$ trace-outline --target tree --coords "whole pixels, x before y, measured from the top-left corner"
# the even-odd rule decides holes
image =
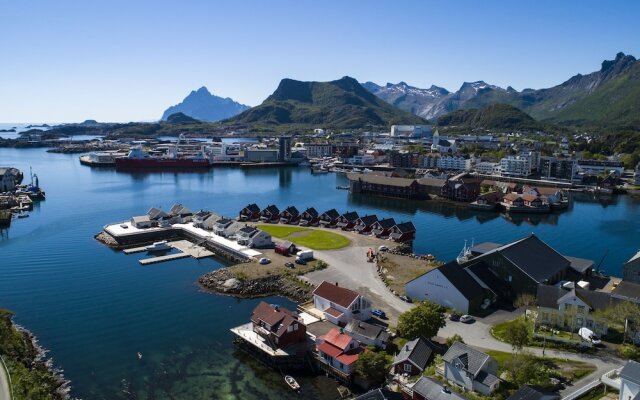
[[[458,334],[454,334],[454,335],[446,339],[446,344],[449,348],[450,347],[456,342],[464,343],[463,338]]]
[[[368,351],[360,355],[356,363],[356,372],[376,386],[384,383],[390,364],[383,352]]]
[[[522,293],[515,299],[513,304],[515,308],[526,307],[528,307],[536,304],[536,298],[533,294],[524,292],[525,293]]]
[[[397,328],[401,336],[411,340],[421,336],[428,338],[435,336],[440,328],[444,327],[446,323],[444,313],[444,309],[440,306],[431,302],[426,301],[419,304],[411,310],[404,313],[400,316]]]
[[[549,379],[553,376],[553,372],[546,363],[534,356],[527,353],[522,353],[518,354],[515,354],[506,362],[505,369],[510,378],[511,382],[519,386],[526,384],[549,388],[550,384]]]
[[[528,325],[523,319],[519,318],[512,321],[507,324],[505,329],[504,336],[505,341],[511,345],[514,351],[518,351],[520,350],[529,343],[531,337],[531,333]]]

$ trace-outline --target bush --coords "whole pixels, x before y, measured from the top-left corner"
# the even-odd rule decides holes
[[[624,344],[618,347],[618,353],[621,358],[634,360],[636,361],[640,361],[640,348],[632,344]]]

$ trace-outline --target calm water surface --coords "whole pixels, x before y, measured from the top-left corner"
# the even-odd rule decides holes
[[[560,214],[506,219],[498,214],[475,214],[463,209],[430,203],[353,197],[335,187],[346,183],[345,177],[333,174],[311,175],[307,169],[273,169],[257,170],[221,169],[190,173],[124,173],[109,169],[92,169],[79,164],[77,155],[50,154],[41,149],[0,149],[0,165],[16,166],[27,173],[31,165],[47,193],[47,200],[37,205],[29,219],[15,220],[11,228],[0,232],[0,306],[16,312],[16,321],[32,330],[72,381],[74,395],[86,399],[122,399],[287,398],[290,394],[279,376],[233,350],[230,328],[246,321],[257,300],[240,300],[201,292],[195,284],[197,277],[224,264],[216,259],[199,260],[186,259],[142,267],[137,262],[144,254],[126,256],[97,243],[93,238],[103,225],[143,213],[152,206],[168,208],[177,201],[197,210],[205,207],[234,217],[246,203],[255,202],[262,206],[272,203],[282,207],[292,204],[302,209],[312,205],[320,211],[335,207],[340,211],[354,210],[413,221],[419,230],[414,250],[446,260],[456,257],[465,240],[505,242],[523,237],[533,232],[565,254],[596,260],[606,272],[620,276],[622,263],[640,247],[640,203],[626,196],[603,198],[577,196],[572,209]],[[335,385],[326,379],[303,379],[303,398],[336,398]],[[266,300],[293,307],[286,299],[276,298]],[[139,361],[136,352],[144,353]]]

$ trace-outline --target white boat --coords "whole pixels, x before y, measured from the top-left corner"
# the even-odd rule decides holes
[[[162,240],[164,241],[155,242],[151,245],[148,246],[147,245],[145,249],[150,252],[157,251],[162,251],[171,249],[171,246],[169,246],[167,240]]]
[[[456,259],[459,265],[469,260],[472,256],[471,249],[474,245],[473,240],[471,246],[467,246],[467,241],[466,239],[463,248]]]
[[[296,391],[300,389],[300,386],[294,378],[289,375],[286,375],[285,378],[285,382],[290,386],[292,390]]]

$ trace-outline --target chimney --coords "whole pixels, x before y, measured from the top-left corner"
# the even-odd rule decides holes
[[[339,286],[338,282],[336,280],[335,285],[335,286]]]

